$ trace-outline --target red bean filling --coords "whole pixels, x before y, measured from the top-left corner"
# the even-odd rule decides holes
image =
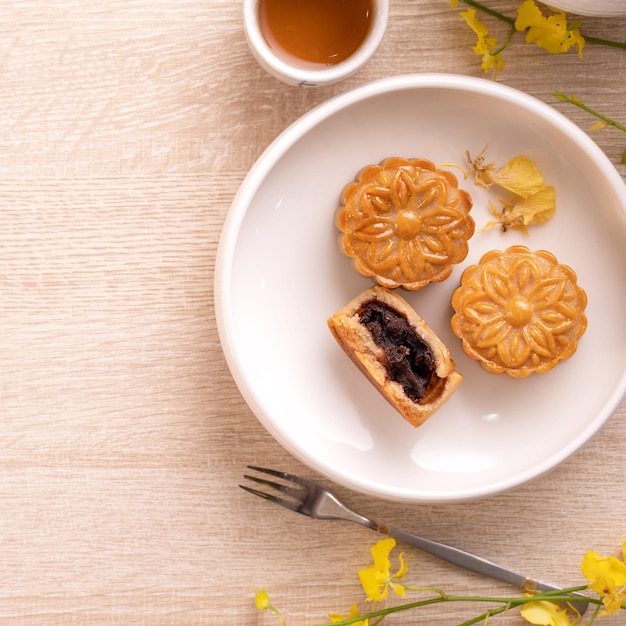
[[[430,382],[434,375],[435,364],[432,352],[427,344],[418,336],[405,317],[384,303],[377,300],[372,300],[364,303],[359,312],[360,322],[371,332],[373,340],[384,352],[386,359],[385,367],[389,378],[402,386],[406,395],[415,403],[419,403],[425,395]]]

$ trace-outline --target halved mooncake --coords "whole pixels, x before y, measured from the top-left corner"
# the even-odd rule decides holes
[[[458,373],[447,347],[407,302],[396,293],[378,286],[374,286],[360,294],[328,319],[328,326],[341,347],[368,379],[397,411],[415,427],[419,426],[438,410],[450,397],[464,378]]]

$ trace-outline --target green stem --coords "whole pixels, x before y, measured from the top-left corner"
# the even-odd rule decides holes
[[[515,20],[504,15],[490,8],[475,0],[459,0],[466,4],[482,11],[492,16],[513,26],[514,26]]]
[[[506,40],[503,45],[489,53],[493,56],[496,56],[501,53],[507,48],[516,32],[514,25],[510,30]]]
[[[589,113],[599,119],[606,124],[614,127],[626,133],[626,126],[623,125],[605,116],[586,105],[576,98],[566,95],[561,92],[555,92],[553,95],[559,100],[573,105]]]
[[[626,42],[619,42],[592,37],[587,35],[583,35],[585,42],[589,43],[602,45],[615,47],[623,49],[626,49]]]
[[[406,590],[415,591],[430,591],[436,594],[443,599],[446,599],[447,595],[444,591],[439,588],[432,586],[419,586],[403,585]]]
[[[464,622],[458,626],[471,626],[478,623],[482,622],[486,624],[488,619],[493,616],[506,612],[510,608],[509,604],[495,609],[492,609],[465,622]]]
[[[445,598],[441,597],[437,597],[426,600],[418,601],[378,610],[356,617],[333,623],[332,626],[348,626],[356,622],[362,621],[365,619],[372,619],[380,617],[384,617],[390,614],[403,611],[441,603],[448,601],[453,601],[454,596]],[[321,626],[330,626],[328,623]]]
[[[509,598],[505,597],[477,596],[449,596],[432,598],[382,609],[334,623],[333,626],[347,626],[366,619],[372,619],[384,617],[391,614],[399,612],[447,602],[468,602],[495,603],[503,605],[487,612],[460,625],[461,626],[470,626],[488,617],[525,604],[545,600],[558,603],[577,602],[585,602],[598,605],[602,602],[598,599],[575,595],[579,591],[586,589],[585,585],[557,591],[540,593],[535,595]]]
[[[598,616],[600,611],[602,607],[602,605],[598,605],[595,609],[593,615],[592,613],[591,619],[587,622],[587,626],[591,626],[595,621]]]
[[[276,617],[277,616],[281,626],[286,626],[285,620],[279,610],[272,606],[268,606],[267,608],[271,611],[275,613]]]

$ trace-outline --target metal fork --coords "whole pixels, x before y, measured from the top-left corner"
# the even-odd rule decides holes
[[[283,494],[286,498],[245,485],[238,485],[248,492],[311,518],[326,520],[341,520],[353,522],[394,538],[457,566],[513,585],[529,592],[561,592],[562,587],[547,584],[519,574],[485,559],[457,548],[402,531],[356,513],[337,498],[334,494],[324,487],[312,481],[285,472],[249,465],[248,469],[284,480],[291,484],[284,484],[265,478],[244,474],[244,478]],[[589,603],[583,601],[569,603],[581,615],[586,611]]]

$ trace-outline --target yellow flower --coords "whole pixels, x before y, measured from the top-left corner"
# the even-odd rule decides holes
[[[526,604],[521,610],[521,616],[529,623],[540,626],[573,626],[574,622],[570,621],[570,619],[565,608],[560,606],[553,602],[545,601],[538,601]]]
[[[533,0],[525,0],[519,8],[515,26],[518,31],[526,31],[526,42],[535,44],[552,54],[559,54],[568,51],[572,46],[576,47],[579,57],[582,58],[582,53],[585,41],[578,29],[568,25],[566,15],[562,10],[546,18]]]
[[[389,587],[398,595],[403,597],[406,595],[405,586],[395,581],[403,578],[408,570],[408,562],[404,557],[404,553],[400,553],[399,558],[400,566],[395,574],[390,574],[391,564],[388,556],[397,542],[392,538],[380,539],[371,549],[375,565],[359,570],[358,576],[368,601],[378,602],[387,598]]]
[[[267,610],[270,606],[270,598],[268,593],[263,589],[255,592],[255,605],[258,610]]]
[[[496,185],[512,193],[512,197],[508,201],[499,200],[503,208],[497,209],[490,201],[489,208],[491,213],[497,218],[497,222],[489,222],[484,229],[488,229],[499,223],[504,231],[510,228],[517,229],[527,233],[526,226],[543,223],[554,215],[556,208],[556,195],[553,187],[545,185],[543,176],[533,161],[527,157],[520,155],[513,158],[504,166],[497,168],[493,162],[485,164],[484,153],[486,149],[482,150],[476,158],[472,159],[468,151],[467,156],[474,174],[476,184],[487,188]]]
[[[495,78],[500,70],[504,68],[504,62],[500,54],[496,52],[497,40],[495,37],[490,37],[487,28],[479,19],[476,15],[476,9],[470,8],[460,14],[477,36],[478,40],[473,50],[481,59],[481,70],[486,73],[493,69]]]
[[[588,587],[601,596],[605,609],[601,615],[611,615],[619,612],[622,604],[626,601],[626,559],[626,541],[623,545],[623,561],[614,556],[607,557],[601,556],[596,551],[590,551],[585,554],[581,564],[582,573],[590,582]]]
[[[285,621],[278,609],[272,606],[270,598],[268,593],[263,589],[255,592],[255,605],[258,610],[263,611],[268,610],[274,613],[277,617],[281,626],[285,626]]]
[[[347,619],[351,619],[359,616],[359,612],[358,607],[355,602],[350,608],[347,618],[339,614],[329,614],[329,619],[331,619],[331,623],[341,622]],[[368,626],[369,620],[365,618],[365,620],[358,621],[353,623],[352,626]]]

